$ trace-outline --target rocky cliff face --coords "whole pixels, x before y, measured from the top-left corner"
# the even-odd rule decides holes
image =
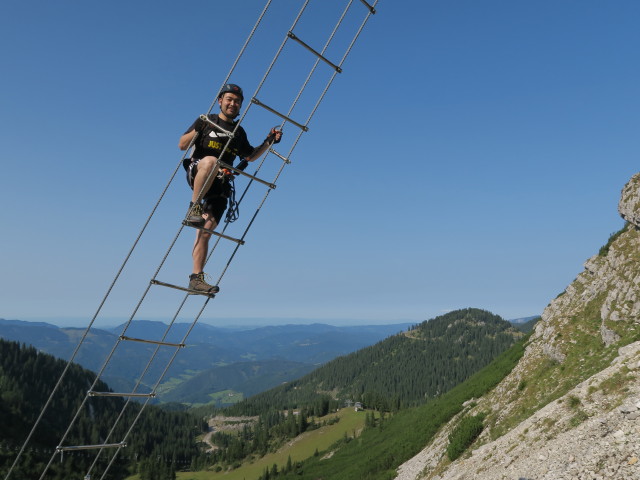
[[[586,261],[584,271],[555,299],[547,306],[530,339],[524,356],[508,377],[490,394],[469,404],[423,451],[399,469],[398,480],[471,480],[524,479],[539,480],[610,479],[621,480],[640,479],[640,318],[640,174],[636,174],[624,188],[619,205],[619,214],[628,222],[623,229],[612,236],[598,254]],[[466,455],[452,463],[445,455],[449,434],[462,417],[486,413],[485,429]]]

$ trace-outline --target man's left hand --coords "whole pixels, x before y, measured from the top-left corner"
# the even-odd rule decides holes
[[[277,130],[276,127],[273,127],[268,135],[266,139],[267,142],[271,144],[276,144],[280,142],[283,133],[282,130]]]

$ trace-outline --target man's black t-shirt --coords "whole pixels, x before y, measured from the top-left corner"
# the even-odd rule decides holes
[[[189,128],[185,133],[187,133],[195,129],[200,132],[194,144],[195,150],[192,156],[195,159],[199,159],[209,156],[213,156],[225,163],[232,165],[237,155],[243,158],[250,156],[253,152],[255,148],[250,145],[245,131],[242,126],[238,126],[231,141],[221,158],[220,154],[226,145],[229,138],[226,134],[213,127],[199,117]],[[230,123],[223,120],[216,114],[209,114],[208,118],[226,131],[233,132],[236,123]]]

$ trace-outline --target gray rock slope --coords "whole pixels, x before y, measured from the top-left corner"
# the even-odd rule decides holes
[[[640,174],[635,174],[623,189],[618,211],[627,224],[624,229],[613,235],[599,253],[586,261],[584,270],[544,311],[527,345],[524,356],[514,370],[488,395],[470,402],[421,452],[398,469],[397,480],[595,480],[640,480]],[[449,435],[463,416],[486,414],[484,431],[465,454],[451,463],[446,454]]]

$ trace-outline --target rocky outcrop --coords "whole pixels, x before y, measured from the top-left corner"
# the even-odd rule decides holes
[[[424,451],[401,466],[396,480],[517,480],[522,478],[540,480],[640,480],[640,380],[640,341],[622,349],[612,366],[581,383],[565,395],[541,409],[501,437],[485,444],[472,451],[470,456],[447,466],[444,456],[449,429],[444,429]],[[628,377],[624,393],[609,388],[609,380],[619,376]]]
[[[624,188],[623,188],[618,210],[623,219],[640,228],[640,173],[634,175]]]
[[[635,174],[623,189],[618,209],[620,214],[628,223],[623,230],[612,235],[600,252],[586,261],[584,270],[569,287],[544,310],[542,317],[543,323],[535,335],[542,337],[545,354],[556,361],[563,361],[563,352],[567,346],[566,339],[557,338],[558,328],[569,319],[584,315],[586,309],[599,311],[599,334],[605,346],[611,346],[622,339],[619,330],[633,330],[640,321],[640,235],[637,231],[640,227],[640,174]],[[613,322],[621,322],[629,324],[614,328]]]
[[[619,213],[628,223],[623,230],[613,235],[599,253],[586,261],[584,271],[544,310],[519,364],[492,392],[470,405],[442,430],[423,451],[399,469],[397,480],[468,480],[527,479],[580,480],[585,479],[640,480],[640,288],[640,174],[636,174],[624,188],[619,205]],[[486,414],[486,427],[467,455],[451,463],[445,456],[449,433],[462,415],[475,415],[481,412]]]

